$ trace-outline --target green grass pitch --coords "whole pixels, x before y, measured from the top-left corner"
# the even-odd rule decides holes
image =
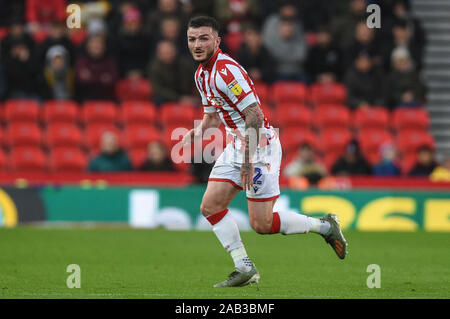
[[[421,298],[450,298],[450,235],[445,233],[368,233],[349,231],[345,232],[349,245],[349,254],[345,260],[339,260],[322,238],[316,234],[284,236],[279,234],[262,236],[252,232],[243,232],[242,237],[248,252],[262,275],[258,290],[255,285],[239,288],[212,288],[213,284],[223,280],[233,269],[232,260],[220,245],[212,232],[188,231],[142,230],[118,228],[74,229],[57,229],[21,227],[13,229],[0,229],[0,298],[173,298],[177,299],[198,298]],[[70,273],[65,272],[68,264],[78,264],[81,268],[81,288],[67,289],[66,280]],[[366,271],[368,264],[378,264],[381,268],[381,288],[367,288],[366,281],[369,275]]]

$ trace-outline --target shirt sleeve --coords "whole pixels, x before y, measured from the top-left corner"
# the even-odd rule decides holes
[[[203,91],[199,86],[198,80],[195,75],[194,79],[197,89],[201,97],[202,103],[204,109],[204,113],[214,113],[216,112],[216,108],[208,102],[208,101]]]
[[[239,67],[233,64],[225,64],[217,68],[216,81],[217,89],[224,93],[231,102],[236,105],[240,112],[253,103],[257,103],[257,98],[255,93],[252,88],[250,80],[247,73]]]

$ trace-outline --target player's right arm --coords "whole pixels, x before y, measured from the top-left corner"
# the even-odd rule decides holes
[[[217,112],[211,113],[206,113],[205,111],[203,118],[201,122],[198,126],[193,129],[192,129],[184,136],[183,140],[184,144],[188,144],[192,143],[195,139],[202,138],[203,134],[204,131],[209,128],[217,128],[220,126],[221,122]]]

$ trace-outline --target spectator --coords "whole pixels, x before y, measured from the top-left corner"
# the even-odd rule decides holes
[[[372,58],[372,62],[375,67],[382,66],[383,59],[379,48],[380,44],[375,39],[375,33],[374,29],[368,27],[365,20],[358,22],[354,31],[354,38],[351,44],[346,48],[344,53],[345,57],[345,67],[350,68],[353,64],[355,58],[363,51],[368,53]]]
[[[325,27],[319,27],[317,34],[317,42],[316,46],[312,47],[308,54],[308,58],[306,66],[310,77],[311,81],[318,81],[325,76],[331,80],[336,80],[341,81],[342,77],[343,62],[341,50],[332,42],[330,31]]]
[[[267,18],[263,26],[263,42],[265,46],[274,59],[275,63],[275,68],[276,80],[281,80],[306,81],[306,77],[304,73],[303,66],[307,56],[307,43],[301,25],[298,20],[297,15],[297,9],[293,4],[288,4],[281,7],[279,12],[272,15]]]
[[[9,27],[9,33],[5,36],[1,42],[0,49],[0,60],[4,62],[7,57],[9,56],[12,46],[17,43],[20,42],[26,45],[29,51],[33,54],[35,45],[33,40],[25,31],[25,27],[23,23],[20,19],[13,19]]]
[[[417,163],[409,173],[409,176],[429,176],[433,171],[436,167],[437,165],[434,158],[434,153],[433,149],[428,146],[423,146],[418,149],[417,158]]]
[[[139,170],[144,171],[175,171],[174,167],[171,160],[168,156],[167,151],[163,144],[159,141],[149,142],[147,157],[143,164],[140,166]]]
[[[177,0],[158,0],[158,5],[156,10],[149,10],[144,23],[144,29],[145,33],[155,39],[161,32],[160,28],[162,20],[167,17],[171,17],[175,16],[179,21],[181,25],[185,26],[187,23],[187,18],[181,8]]]
[[[6,58],[4,63],[5,67],[6,79],[8,88],[7,95],[8,98],[31,98],[38,99],[36,88],[36,69],[32,60],[30,50],[26,42],[20,40],[11,44],[10,51]]]
[[[430,179],[435,182],[450,182],[450,156],[448,156],[444,161],[433,170],[431,174]]]
[[[361,52],[355,60],[354,65],[345,75],[344,81],[348,91],[348,99],[347,103],[351,108],[364,107],[371,105],[384,105],[385,103],[384,96],[385,92],[383,84],[384,78],[380,70],[373,67],[371,58],[367,52]]]
[[[24,17],[24,1],[22,0],[18,1],[4,0],[0,0],[0,29],[3,27],[7,27],[11,24],[12,20],[16,19],[19,17]]]
[[[254,25],[248,25],[245,31],[245,40],[243,44],[240,48],[237,55],[237,59],[247,71],[254,82],[262,81],[267,82],[272,82],[273,76],[273,60],[267,49],[262,44],[262,38],[259,29]]]
[[[57,21],[53,21],[50,25],[49,30],[49,35],[44,42],[38,45],[36,49],[36,53],[37,65],[43,69],[46,63],[47,51],[52,47],[56,45],[63,46],[67,52],[67,56],[68,60],[70,66],[73,66],[74,62],[75,54],[75,49],[72,43],[68,37],[66,33],[66,26],[61,22]]]
[[[153,97],[156,104],[161,104],[167,102],[171,102],[189,99],[193,88],[193,80],[192,75],[194,70],[192,64],[187,58],[178,55],[174,43],[167,41],[158,42],[156,57],[151,62],[149,68],[149,74],[154,93]]]
[[[407,49],[400,47],[392,51],[392,70],[387,79],[387,98],[389,107],[394,108],[398,106],[420,106],[425,98],[425,87],[420,78],[418,73],[415,70],[411,59]]]
[[[335,1],[325,0],[316,0],[312,1],[299,1],[299,5],[298,5],[301,18],[304,28],[306,32],[318,32],[323,25],[328,24],[332,17],[337,16],[336,9],[336,5]]]
[[[422,57],[423,59],[422,49],[419,45],[412,37],[410,29],[405,20],[399,20],[394,26],[392,30],[393,38],[388,45],[383,46],[384,50],[383,57],[385,70],[390,70],[392,52],[397,48],[403,48],[409,51],[409,53],[414,63],[416,70],[420,71],[422,67]]]
[[[360,151],[359,144],[355,141],[351,141],[346,148],[345,154],[336,161],[332,168],[332,175],[372,175],[372,169],[370,165],[363,156]]]
[[[29,31],[33,33],[44,30],[49,26],[52,21],[58,21],[62,22],[65,21],[66,15],[66,0],[26,0],[26,5],[25,10],[26,20],[28,24]]]
[[[132,170],[132,166],[128,156],[125,151],[120,148],[118,142],[117,137],[114,133],[107,131],[102,134],[100,144],[100,154],[89,162],[88,170],[91,172],[109,172],[130,171]]]
[[[242,30],[242,25],[244,21],[252,20],[257,16],[258,12],[258,1],[254,0],[217,0],[215,6],[215,16],[219,22],[222,28],[226,32],[238,32]]]
[[[401,173],[399,168],[395,162],[396,156],[396,151],[394,145],[391,143],[386,143],[380,146],[381,161],[373,167],[374,175],[379,176],[397,176]]]
[[[289,163],[283,171],[283,175],[287,177],[303,177],[307,178],[310,184],[317,184],[320,179],[327,175],[326,167],[323,164],[316,160],[315,154],[313,148],[309,144],[305,143],[306,144],[301,145],[294,160]]]
[[[181,34],[181,28],[179,19],[175,16],[167,16],[161,20],[160,30],[160,34],[156,39],[154,47],[156,47],[158,42],[165,40],[174,43],[176,47],[178,52],[183,55],[187,55],[189,53],[185,34]]]
[[[420,20],[414,17],[411,12],[410,7],[408,0],[396,0],[394,4],[393,11],[395,21],[396,20],[405,21],[411,34],[412,41],[418,46],[419,50],[423,50],[426,42],[426,37],[425,32],[420,22]]]
[[[88,38],[85,55],[78,59],[75,69],[76,71],[75,78],[80,97],[85,100],[92,99],[110,99],[114,98],[114,90],[115,84],[118,78],[118,74],[117,65],[114,59],[105,51],[105,41],[103,37],[99,35]]]
[[[365,0],[350,0],[349,7],[344,15],[337,15],[335,19],[331,22],[331,30],[333,30],[333,38],[340,47],[342,49],[348,48],[352,43],[354,39],[354,36],[357,24],[361,21],[366,19],[367,14],[366,10],[367,4]],[[349,2],[345,1],[335,1],[338,3],[336,5],[345,5]]]
[[[47,51],[45,67],[43,73],[44,86],[42,96],[47,99],[70,99],[73,97],[74,89],[74,77],[73,70],[70,65],[69,53],[64,46],[60,45],[53,46]]]
[[[124,13],[122,27],[119,32],[118,41],[118,60],[120,64],[120,74],[122,78],[129,70],[144,70],[145,68],[150,51],[150,42],[147,36],[142,32],[141,13],[134,7],[129,7]]]

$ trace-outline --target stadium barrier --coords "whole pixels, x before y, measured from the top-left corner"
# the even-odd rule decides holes
[[[136,187],[108,186],[99,184],[79,186],[51,186],[19,188],[15,187],[4,187],[0,189],[0,226],[11,227],[23,224],[48,222],[53,224],[62,223],[124,223],[133,227],[152,228],[162,227],[173,230],[185,230],[190,229],[207,230],[211,229],[205,218],[201,216],[199,208],[205,188],[201,186],[177,187]],[[320,216],[326,213],[333,212],[339,215],[344,229],[353,229],[363,231],[431,231],[450,232],[450,192],[446,191],[388,190],[349,190],[329,191],[309,190],[305,191],[283,190],[275,206],[275,211],[292,210],[312,216]],[[244,193],[239,193],[229,207],[241,230],[250,230],[247,212],[247,203]]]

